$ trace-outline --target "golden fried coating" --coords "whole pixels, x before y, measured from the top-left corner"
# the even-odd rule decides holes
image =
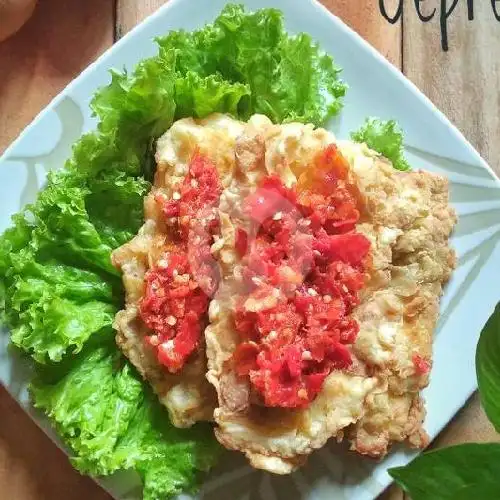
[[[448,238],[456,220],[454,212],[448,205],[448,187],[445,179],[425,172],[402,173],[394,170],[389,162],[363,145],[339,141],[338,146],[350,165],[350,176],[359,189],[364,209],[358,229],[372,242],[370,278],[362,295],[362,302],[354,313],[361,330],[352,349],[354,364],[348,371],[331,373],[318,396],[307,409],[280,409],[263,407],[253,400],[249,383],[235,374],[229,361],[240,340],[232,318],[241,287],[239,259],[235,250],[235,226],[245,226],[245,220],[238,211],[246,193],[252,191],[262,176],[276,173],[290,186],[323,148],[336,140],[329,132],[298,124],[272,125],[264,119],[254,120],[237,142],[235,179],[220,204],[223,243],[219,251],[222,256],[224,281],[210,307],[210,324],[205,331],[209,371],[207,377],[217,390],[219,406],[215,411],[216,436],[224,446],[244,452],[252,465],[279,474],[289,473],[302,464],[308,454],[324,445],[329,438],[350,439],[352,450],[376,457],[384,456],[391,441],[406,441],[412,446],[424,447],[428,439],[422,427],[425,412],[418,392],[428,384],[428,373],[416,373],[415,356],[430,364],[433,331],[436,323],[442,286],[449,277],[455,262],[454,253],[448,246]]]
[[[203,341],[198,351],[193,354],[180,372],[173,374],[159,364],[154,353],[144,342],[144,337],[152,333],[143,322],[139,313],[139,303],[144,293],[144,277],[147,270],[154,266],[168,247],[167,228],[155,199],[159,193],[170,198],[187,173],[189,162],[195,151],[208,155],[216,166],[222,182],[228,182],[232,175],[235,139],[242,131],[243,125],[222,115],[213,115],[204,120],[183,119],[178,121],[158,141],[156,159],[158,165],[153,188],[144,201],[145,222],[138,234],[132,240],[113,252],[112,263],[122,271],[126,297],[126,308],[117,314],[114,324],[117,344],[142,375],[151,385],[161,401],[167,408],[173,424],[178,427],[188,427],[200,420],[212,420],[215,403],[215,393],[205,378],[206,368],[206,359]]]
[[[383,457],[393,442],[405,442],[414,447],[425,447],[428,439],[422,425],[426,411],[419,393],[428,383],[432,352],[432,336],[436,325],[442,288],[455,266],[455,255],[447,243],[457,218],[448,203],[448,183],[443,177],[421,171],[397,172],[387,160],[364,145],[339,140],[325,130],[302,124],[273,125],[266,117],[255,115],[246,124],[222,115],[213,115],[203,120],[181,119],[159,140],[156,158],[158,166],[153,189],[145,201],[145,224],[133,240],[114,252],[113,263],[122,270],[126,293],[126,308],[116,316],[117,343],[150,384],[168,409],[175,425],[186,426],[203,419],[214,419],[216,437],[227,448],[243,452],[253,466],[280,474],[287,474],[303,464],[312,451],[321,447],[331,438],[349,441],[353,450],[374,457]],[[327,378],[319,395],[306,409],[267,408],[255,398],[247,379],[236,374],[230,360],[241,339],[233,323],[238,296],[243,292],[241,259],[235,247],[237,227],[248,228],[249,221],[242,212],[243,202],[265,175],[278,175],[287,186],[293,186],[301,174],[314,163],[314,158],[330,143],[335,143],[349,163],[349,179],[359,190],[362,212],[357,230],[371,241],[369,276],[354,315],[361,328],[356,341],[350,348],[354,364],[347,370],[332,372]],[[222,281],[209,306],[209,323],[205,331],[205,342],[180,372],[174,375],[162,368],[143,342],[143,337],[149,334],[138,313],[138,304],[144,292],[144,274],[157,260],[168,244],[165,226],[154,199],[158,192],[170,197],[187,172],[187,166],[195,150],[208,155],[216,165],[223,188],[219,206],[220,233],[215,236],[211,251],[220,267]]]

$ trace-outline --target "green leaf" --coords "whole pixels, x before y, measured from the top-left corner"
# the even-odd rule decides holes
[[[238,116],[238,107],[244,107],[245,98],[248,98],[250,91],[248,86],[240,83],[230,83],[224,80],[218,75],[210,75],[206,77],[202,77],[191,71],[184,76],[177,78],[175,88],[175,95],[177,107],[176,116],[181,117],[190,116],[202,118],[214,112],[228,113],[234,116]]]
[[[112,249],[101,237],[95,226],[91,222],[85,205],[85,201],[90,192],[86,187],[73,187],[66,179],[55,174],[49,176],[49,186],[40,193],[36,204],[28,208],[35,220],[35,229],[33,230],[31,246],[42,254],[51,256],[69,264],[87,266],[92,269],[104,271],[113,275],[119,275],[113,267],[109,257]]]
[[[24,304],[37,301],[43,293],[51,293],[55,295],[55,291],[58,291],[57,295],[73,300],[78,303],[83,303],[95,300],[113,303],[113,288],[101,276],[95,273],[63,264],[55,260],[49,260],[41,262],[37,262],[31,253],[22,251],[12,255],[12,260],[17,272],[14,284],[11,290],[11,307],[21,312],[24,308]]]
[[[449,500],[469,500],[473,499],[480,500],[487,500],[500,498],[500,485],[497,481],[496,483],[491,483],[473,484],[462,488],[453,495],[449,497]]]
[[[453,500],[457,498],[497,498],[497,495],[490,497],[482,497],[475,495],[471,497],[465,496],[472,491],[500,491],[500,477],[498,473],[498,463],[500,463],[500,444],[479,444],[471,443],[440,449],[422,454],[406,466],[389,469],[389,473],[400,486],[411,495],[413,500]]]
[[[386,121],[375,118],[368,118],[363,126],[357,131],[352,133],[351,136],[354,141],[360,143],[365,143],[371,149],[381,154],[391,161],[395,169],[403,171],[410,170],[411,168],[404,156],[403,141],[403,134],[397,123],[393,120]]]
[[[157,41],[163,53],[175,52],[177,73],[183,77],[196,74],[201,79],[215,76],[233,85],[240,84],[240,92],[245,89],[245,99],[241,99],[237,104],[239,115],[245,119],[254,113],[267,114],[274,122],[293,121],[310,122],[320,126],[340,111],[347,86],[339,78],[340,70],[333,62],[332,58],[321,51],[308,35],[289,36],[284,30],[282,13],[275,9],[263,9],[247,14],[242,6],[230,4],[226,6],[214,23],[192,33],[173,32]],[[176,116],[182,116],[183,112],[178,112]]]
[[[497,432],[500,432],[500,303],[499,303],[483,329],[481,333],[476,352],[476,369],[481,403],[490,421],[494,426]]]
[[[158,56],[144,60],[137,65],[132,75],[128,76],[127,72],[112,71],[112,82],[97,93],[92,101],[91,106],[94,112],[100,119],[98,130],[103,134],[112,134],[119,140],[132,140],[134,144],[154,136],[158,136],[170,126],[174,117],[175,109],[174,90],[175,76],[174,72],[175,56],[173,52],[162,51]]]
[[[11,339],[14,344],[32,355],[34,359],[40,363],[44,363],[49,359],[53,361],[59,361],[71,346],[73,353],[79,352],[90,336],[103,328],[111,326],[115,314],[117,310],[113,305],[95,301],[78,304],[69,300],[48,294],[42,294],[38,301],[30,304],[27,310],[20,313],[18,326],[12,328]]]
[[[23,213],[14,215],[12,219],[13,223],[12,227],[8,228],[0,238],[0,276],[4,276],[9,274],[11,263],[11,256],[26,247],[29,243],[31,239],[33,228],[33,226],[25,217]]]
[[[9,323],[9,299],[7,291],[12,281],[12,276],[14,273],[12,266],[12,256],[27,246],[30,241],[33,229],[32,225],[27,221],[23,214],[17,214],[12,217],[13,226],[7,229],[0,238],[0,323]]]
[[[126,440],[119,442],[116,451],[117,455],[130,457],[137,456],[136,468],[143,480],[144,486],[144,499],[157,499],[174,496],[184,491],[193,492],[197,491],[199,486],[200,473],[209,469],[219,457],[222,450],[213,435],[213,430],[209,424],[199,424],[188,430],[174,428],[170,423],[165,409],[161,407],[155,398],[146,398],[143,405],[139,410],[127,433]]]
[[[144,481],[144,498],[155,499],[170,497],[183,491],[196,489],[199,472],[207,469],[218,457],[220,450],[209,425],[200,425],[188,430],[174,428],[170,423],[166,411],[114,346],[112,332],[102,332],[100,345],[87,348],[70,361],[66,359],[63,363],[40,368],[31,389],[35,404],[52,418],[60,435],[76,455],[71,460],[80,471],[97,475],[108,474],[116,470],[134,468],[138,471]]]
[[[342,99],[346,93],[347,87],[339,78],[341,70],[334,63],[331,57],[320,51],[319,46],[313,42],[310,36],[305,34],[300,34],[295,37],[284,37],[280,45],[282,54],[280,68],[281,72],[280,79],[273,83],[274,94],[282,96],[273,103],[267,103],[280,108],[277,112],[278,122],[280,117],[285,121],[311,122],[317,124],[323,124],[326,118],[337,115],[342,107]]]
[[[89,193],[85,200],[85,204],[89,219],[96,229],[102,240],[112,248],[118,247],[131,239],[137,232],[144,220],[143,209],[143,202],[145,194],[149,191],[150,184],[142,178],[134,178],[126,175],[122,172],[112,173],[106,172],[98,179],[89,179]]]
[[[36,248],[40,242],[30,242],[30,246],[9,254],[10,267],[3,281],[6,290],[4,304],[5,311],[4,321],[12,330],[12,343],[29,353],[39,362],[44,363],[49,360],[60,360],[69,349],[77,353],[92,334],[111,324],[118,307],[118,301],[113,284],[94,272],[73,267],[52,258],[44,259]]]
[[[44,409],[55,422],[59,433],[70,447],[82,457],[76,461],[82,471],[92,472],[96,474],[108,474],[121,466],[112,459],[113,451],[119,436],[125,431],[139,403],[143,398],[141,382],[131,373],[129,365],[124,363],[118,351],[109,344],[87,352],[74,359],[70,370],[56,381],[48,382],[48,374],[41,372],[30,388],[36,407]],[[50,373],[50,367],[45,370]]]

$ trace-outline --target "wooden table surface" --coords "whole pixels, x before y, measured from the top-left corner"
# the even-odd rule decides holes
[[[442,52],[438,15],[429,23],[422,23],[418,18],[411,2],[404,2],[405,7],[401,22],[391,25],[379,14],[378,0],[323,0],[324,4],[368,40],[411,79],[462,131],[496,171],[500,174],[500,93],[500,61],[496,49],[500,43],[500,28],[492,13],[489,1],[475,2],[474,22],[467,19],[466,3],[462,1],[448,20],[449,52]],[[163,0],[89,0],[69,3],[65,0],[40,0],[33,17],[15,36],[0,44],[0,154],[32,119],[67,83],[116,40],[162,4]],[[0,497],[14,500],[109,499],[108,495],[89,479],[81,476],[71,468],[66,458],[23,412],[1,387],[0,390]],[[479,406],[476,395],[435,442],[433,446],[443,446],[459,442],[497,439]],[[403,500],[404,494],[394,486],[382,496],[384,500]],[[399,0],[385,0],[389,14],[395,13]]]

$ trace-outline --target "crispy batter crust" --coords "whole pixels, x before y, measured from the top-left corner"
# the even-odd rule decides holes
[[[187,166],[195,151],[208,155],[214,161],[223,184],[232,177],[235,137],[241,133],[243,125],[222,115],[214,115],[204,120],[185,119],[177,121],[166,134],[158,140],[156,159],[158,165],[153,188],[144,201],[145,223],[137,235],[129,242],[113,252],[112,263],[122,271],[126,297],[126,308],[117,314],[114,324],[117,344],[142,375],[151,385],[161,401],[167,408],[173,424],[178,427],[188,427],[200,420],[212,420],[216,399],[214,391],[206,379],[206,361],[204,340],[179,373],[172,374],[159,364],[154,354],[145,344],[144,337],[152,333],[144,324],[139,313],[139,302],[144,292],[144,276],[147,270],[152,267],[169,245],[166,226],[155,199],[158,193],[171,198],[177,186],[187,173]]]
[[[264,174],[277,173],[288,185],[292,185],[318,152],[336,139],[328,132],[297,124],[275,126],[261,120],[249,125],[237,142],[235,179],[223,195],[220,207],[223,227],[220,251],[224,280],[210,308],[210,324],[205,331],[209,371],[207,377],[217,390],[219,406],[215,411],[216,436],[225,447],[244,452],[252,465],[279,474],[289,473],[301,465],[313,450],[323,446],[330,437],[349,439],[353,450],[375,457],[383,456],[392,441],[407,441],[411,446],[424,447],[428,439],[422,427],[425,412],[419,391],[428,384],[428,374],[416,374],[413,358],[416,354],[430,361],[432,337],[437,318],[442,285],[448,279],[455,264],[454,252],[448,247],[448,238],[456,220],[454,212],[448,205],[448,187],[445,179],[425,172],[402,173],[395,171],[389,163],[364,145],[340,141],[338,145],[351,165],[350,175],[360,190],[364,209],[358,229],[372,241],[372,270],[361,304],[355,311],[361,330],[353,351],[355,363],[348,372],[334,372],[328,377],[320,394],[308,409],[290,410],[265,408],[254,403],[248,383],[233,372],[229,361],[239,340],[232,318],[236,297],[240,289],[239,259],[234,249],[235,226],[247,224],[238,210],[246,193],[252,190]]]
[[[156,356],[145,344],[144,337],[151,334],[140,317],[138,303],[144,292],[144,273],[161,252],[165,245],[165,238],[154,220],[148,219],[135,238],[115,251],[112,256],[113,264],[122,270],[126,296],[126,307],[116,315],[114,326],[117,332],[116,343],[143,377],[148,381],[159,398],[160,402],[166,406],[173,424],[179,427],[187,427],[199,420],[211,420],[215,401],[213,391],[205,381],[206,362],[203,349],[198,350],[184,367],[180,374],[171,374],[157,362]]]
[[[265,175],[276,174],[290,187],[301,173],[313,163],[313,158],[335,139],[328,131],[301,124],[273,125],[266,117],[255,115],[246,125],[217,114],[204,120],[180,120],[159,140],[157,156],[158,168],[152,193],[145,200],[146,223],[136,237],[113,254],[113,264],[122,269],[126,293],[126,308],[116,316],[117,342],[145,378],[149,380],[162,401],[168,408],[175,425],[188,426],[197,420],[215,418],[217,438],[225,447],[243,452],[253,466],[285,475],[303,464],[309,454],[332,438],[348,440],[355,451],[375,457],[383,457],[392,442],[407,442],[410,446],[424,447],[429,439],[422,427],[425,411],[419,391],[428,384],[428,373],[418,373],[414,361],[416,356],[431,363],[432,335],[436,324],[443,284],[448,280],[455,265],[455,255],[448,245],[449,236],[456,222],[455,212],[448,206],[448,182],[440,176],[418,171],[407,173],[395,171],[388,161],[365,146],[346,141],[336,143],[350,164],[350,175],[360,192],[363,209],[358,230],[371,240],[371,264],[368,283],[361,295],[361,303],[354,313],[361,330],[352,349],[354,363],[348,371],[330,373],[319,395],[308,408],[299,410],[271,409],[257,404],[247,381],[234,373],[229,361],[240,340],[233,321],[236,298],[241,291],[241,260],[235,249],[235,229],[249,225],[241,210],[243,201]],[[165,238],[166,230],[153,197],[159,191],[169,196],[186,173],[186,165],[196,149],[212,157],[218,169],[224,189],[219,206],[221,233],[212,246],[212,253],[219,263],[223,280],[209,308],[209,324],[205,331],[208,382],[215,388],[217,403],[213,390],[205,380],[206,364],[203,345],[179,374],[173,375],[162,369],[141,340],[148,333],[138,314],[138,302],[142,296],[144,274],[168,244]]]
[[[413,361],[415,354],[430,362],[432,354],[432,338],[439,312],[439,303],[444,283],[448,280],[455,265],[455,253],[448,245],[449,236],[456,222],[455,212],[448,204],[448,184],[445,178],[425,172],[402,173],[395,171],[388,162],[375,156],[362,145],[347,144],[341,147],[350,161],[353,175],[364,198],[366,212],[358,229],[371,239],[373,259],[372,279],[365,292],[362,303],[354,313],[361,327],[354,349],[358,359],[367,365],[378,379],[387,381],[384,391],[376,391],[367,398],[364,415],[347,433],[353,450],[375,457],[384,457],[391,442],[407,441],[410,446],[422,448],[428,444],[428,437],[422,427],[426,411],[419,393],[428,383],[429,373],[417,374]],[[373,161],[366,161],[367,155],[372,155]]]

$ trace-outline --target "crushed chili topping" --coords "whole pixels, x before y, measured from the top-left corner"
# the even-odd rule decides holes
[[[291,408],[307,406],[318,394],[326,377],[334,370],[347,368],[353,363],[348,346],[355,341],[360,326],[350,314],[359,302],[359,291],[364,287],[370,241],[355,230],[360,216],[357,190],[348,178],[348,163],[332,144],[317,159],[314,166],[306,170],[293,188],[285,187],[279,178],[272,176],[265,178],[255,192],[245,199],[244,210],[252,222],[249,234],[239,228],[236,233],[236,246],[239,253],[244,254],[242,275],[248,291],[238,299],[234,320],[242,341],[235,351],[232,361],[238,375],[246,377],[267,406]]]
[[[207,314],[210,298],[218,288],[219,275],[210,251],[213,235],[218,231],[219,225],[217,207],[222,189],[216,168],[212,162],[206,157],[196,154],[191,160],[188,173],[170,200],[162,194],[158,194],[155,198],[171,228],[170,243],[156,265],[147,271],[145,278],[145,293],[140,302],[140,315],[147,327],[153,330],[153,334],[146,337],[146,341],[156,353],[158,361],[173,373],[179,371],[199,345],[202,332],[207,319]]]
[[[430,362],[426,359],[418,354],[414,354],[412,358],[416,374],[420,376],[429,373],[431,366]]]

